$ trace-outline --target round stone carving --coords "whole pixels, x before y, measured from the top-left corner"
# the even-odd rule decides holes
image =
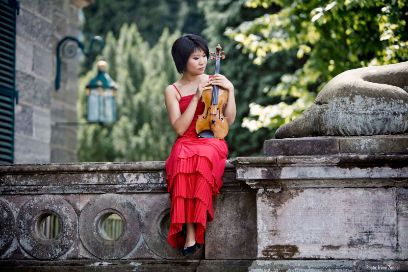
[[[21,246],[28,254],[38,259],[54,259],[59,257],[68,251],[71,247],[76,239],[77,227],[77,215],[73,207],[64,199],[61,196],[47,195],[38,196],[26,202],[20,210],[17,217],[18,235],[18,239]],[[48,214],[54,214],[59,217],[60,227],[60,233],[53,239],[48,239],[40,232],[39,225],[39,220]]]
[[[80,215],[79,222],[79,227],[80,238],[84,246],[90,253],[99,258],[104,259],[119,259],[127,255],[131,250],[135,248],[140,238],[140,217],[136,208],[126,196],[114,194],[104,194],[90,201],[83,209]],[[122,225],[122,232],[118,239],[106,239],[106,237],[103,233],[101,221],[105,219],[107,215],[114,213],[121,217]]]
[[[15,219],[13,214],[10,208],[6,202],[0,199],[0,256],[4,254],[10,246],[15,236]]]
[[[180,253],[169,245],[167,241],[167,236],[169,228],[170,220],[170,203],[168,195],[158,195],[151,199],[153,202],[153,204],[149,206],[149,211],[145,213],[142,222],[142,227],[145,241],[150,250],[151,250],[160,257],[168,259],[180,259],[184,258]]]

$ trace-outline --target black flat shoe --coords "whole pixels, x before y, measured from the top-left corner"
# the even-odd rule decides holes
[[[200,249],[200,245],[196,243],[192,246],[188,247],[182,249],[181,252],[183,255],[184,256],[188,256],[194,254],[199,247]]]

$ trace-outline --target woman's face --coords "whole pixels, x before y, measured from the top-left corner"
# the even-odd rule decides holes
[[[205,53],[202,49],[199,48],[194,51],[190,56],[187,62],[186,68],[186,72],[197,75],[198,74],[203,74],[205,70],[207,63],[207,57]]]

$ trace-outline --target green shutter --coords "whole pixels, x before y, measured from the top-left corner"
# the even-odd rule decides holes
[[[17,97],[17,93],[15,89],[15,54],[16,18],[16,14],[18,7],[18,1],[12,0],[0,0],[0,164],[6,164],[13,163],[14,159],[14,102]]]

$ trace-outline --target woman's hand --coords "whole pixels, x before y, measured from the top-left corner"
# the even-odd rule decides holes
[[[202,95],[202,93],[203,91],[211,86],[211,83],[212,79],[209,79],[207,82],[199,83],[197,87],[196,94],[195,93],[196,98],[200,98]]]
[[[232,83],[223,75],[219,74],[215,74],[212,78],[211,83],[212,85],[216,85],[223,89],[228,91],[229,92],[228,97],[228,101],[224,109],[224,115],[227,119],[228,124],[230,125],[234,122],[236,115],[236,105],[235,100],[234,87]]]
[[[225,89],[229,91],[234,91],[234,89],[233,85],[224,75],[220,74],[215,74],[211,79],[211,84],[214,85],[218,85],[220,88]]]

